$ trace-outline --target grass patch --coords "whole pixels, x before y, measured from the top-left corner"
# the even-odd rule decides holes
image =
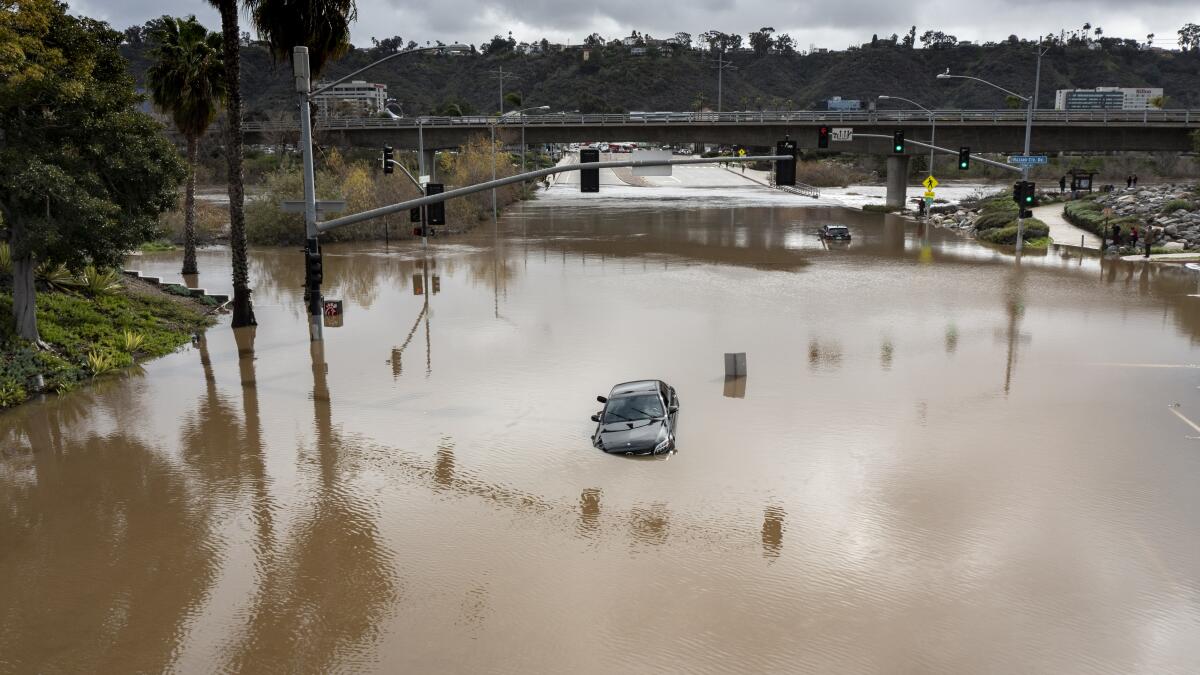
[[[1197,205],[1189,200],[1183,199],[1174,199],[1164,205],[1161,211],[1164,214],[1170,214],[1180,210],[1185,210],[1190,211],[1196,209]]]
[[[169,252],[177,250],[177,247],[169,241],[160,241],[148,242],[142,244],[139,248],[140,251],[148,253],[157,252]]]
[[[44,377],[45,391],[66,392],[87,379],[133,365],[138,360],[154,358],[169,354],[190,341],[191,335],[211,325],[212,321],[201,309],[164,297],[130,293],[122,289],[107,294],[89,297],[73,292],[46,291],[38,294],[37,313],[41,338],[51,346],[52,351],[42,351],[13,335],[11,322],[12,298],[10,291],[0,291],[0,366],[0,408],[18,405],[36,392],[37,375]]]

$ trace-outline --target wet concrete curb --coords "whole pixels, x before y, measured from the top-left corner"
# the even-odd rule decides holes
[[[140,271],[134,270],[122,269],[122,273],[125,275],[164,289],[169,286],[178,286],[187,288],[184,284],[178,283],[164,283],[161,277],[145,276]],[[210,298],[216,302],[217,306],[222,307],[230,302],[231,297],[225,294],[209,293],[206,289],[200,288],[189,288],[190,297],[198,299],[206,298]]]

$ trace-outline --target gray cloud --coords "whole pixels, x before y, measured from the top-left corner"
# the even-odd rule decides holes
[[[369,44],[370,38],[397,35],[420,42],[433,41],[478,43],[511,30],[517,40],[547,39],[578,42],[593,31],[613,39],[635,30],[665,37],[682,30],[694,35],[709,29],[745,34],[766,25],[792,35],[799,45],[839,48],[869,40],[872,35],[904,34],[915,23],[919,34],[930,28],[975,41],[1001,40],[1013,33],[1026,37],[1079,28],[1085,21],[1103,27],[1106,35],[1143,39],[1152,31],[1161,46],[1173,46],[1177,29],[1187,22],[1200,23],[1200,5],[1192,0],[1164,0],[1134,3],[1124,0],[969,2],[938,0],[909,4],[883,0],[843,0],[815,3],[781,3],[776,0],[608,0],[604,2],[577,2],[557,0],[438,0],[422,2],[411,0],[359,0],[359,20],[352,30],[355,44]],[[107,20],[119,29],[165,13],[176,15],[194,14],[214,30],[219,24],[218,14],[203,0],[77,0],[71,4],[74,12]]]

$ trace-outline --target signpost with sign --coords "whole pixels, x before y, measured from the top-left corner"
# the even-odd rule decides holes
[[[853,141],[853,128],[832,128],[830,136],[831,140],[837,142],[849,142]]]

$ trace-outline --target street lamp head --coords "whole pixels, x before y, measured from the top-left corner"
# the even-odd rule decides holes
[[[877,97],[877,100],[890,100],[892,97],[885,95],[881,95]]]
[[[945,71],[936,75],[936,79],[948,79],[952,77],[950,73],[950,69],[948,66]]]
[[[534,109],[539,110],[549,110],[551,106],[546,105],[542,105]]]

